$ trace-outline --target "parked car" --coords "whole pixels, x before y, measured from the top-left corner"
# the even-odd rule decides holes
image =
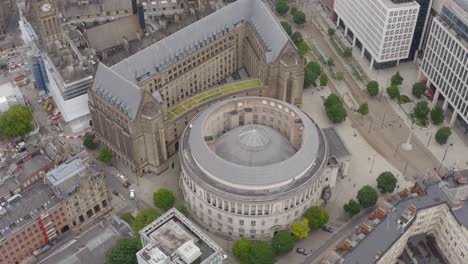
[[[118,195],[118,192],[116,190],[112,190],[112,194],[116,196]]]
[[[118,174],[117,176],[121,182],[124,187],[127,188],[129,187],[130,183],[128,182],[128,178],[121,174]]]
[[[334,231],[335,230],[331,227],[327,226],[323,226],[322,229],[322,230],[326,232],[333,233]]]
[[[131,200],[134,200],[135,198],[135,190],[134,189],[130,189],[130,193],[129,196]]]
[[[296,248],[296,253],[302,254],[303,255],[307,255],[309,254],[307,250],[303,248]]]

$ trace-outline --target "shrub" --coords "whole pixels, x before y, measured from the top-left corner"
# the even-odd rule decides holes
[[[326,86],[328,83],[328,77],[324,74],[322,73],[320,76],[319,82],[320,80],[320,86]]]
[[[423,95],[426,90],[426,85],[424,83],[418,82],[414,84],[412,88],[412,93],[415,97],[419,98]]]
[[[413,110],[415,114],[416,117],[420,119],[427,119],[427,116],[430,111],[427,101],[422,101],[418,102]]]
[[[397,180],[396,178],[391,172],[387,171],[379,175],[377,179],[377,187],[381,192],[382,193],[392,193],[396,187]]]
[[[310,46],[304,41],[300,43],[297,46],[298,52],[303,56],[309,52],[310,50]]]
[[[393,85],[387,88],[387,93],[391,99],[394,99],[399,97],[400,96],[400,92],[398,86]]]
[[[286,1],[282,0],[281,0],[277,1],[277,2],[275,6],[275,9],[279,14],[283,15],[287,13],[289,9],[289,7]]]
[[[369,81],[367,85],[367,90],[370,96],[376,96],[379,92],[379,85],[377,81]]]
[[[302,41],[303,43],[303,38],[301,33],[299,32],[294,32],[293,34],[292,32],[291,38],[295,45],[297,45],[301,43]]]
[[[94,150],[99,146],[94,140],[94,135],[87,133],[83,138],[83,144],[87,149]]]
[[[346,48],[345,48],[343,52],[343,57],[346,59],[350,59],[352,57],[353,53],[353,49],[350,47]]]
[[[335,34],[335,29],[331,28],[328,28],[328,35],[330,36],[334,36]]]
[[[288,35],[291,36],[292,32],[292,28],[290,24],[288,22],[284,21],[282,21],[281,24]]]
[[[294,7],[290,8],[290,14],[293,15],[298,11],[297,7]]]
[[[368,104],[367,102],[362,104],[361,104],[358,110],[358,112],[362,115],[367,115],[369,112]]]
[[[449,136],[450,138],[451,133],[451,129],[448,127],[442,127],[441,129],[440,127],[436,133],[435,138],[438,143],[442,145],[447,143]]]
[[[111,150],[107,148],[103,148],[97,158],[97,160],[98,160],[105,163],[110,163],[110,162],[112,159],[112,152]]]
[[[293,18],[293,20],[296,24],[301,25],[305,23],[306,22],[306,18],[304,13],[303,12],[298,10],[298,11],[294,13]]]
[[[135,219],[130,213],[124,213],[120,218],[126,222],[131,226],[132,226]]]
[[[444,111],[440,106],[436,106],[431,110],[430,115],[432,122],[436,125],[438,125],[442,123],[444,119]]]
[[[368,185],[367,185],[363,187],[358,191],[357,198],[360,204],[363,208],[366,208],[371,207],[375,205],[378,199],[378,195],[375,189]]]
[[[391,77],[391,86],[397,86],[402,84],[404,79],[400,74],[401,73],[397,72]]]

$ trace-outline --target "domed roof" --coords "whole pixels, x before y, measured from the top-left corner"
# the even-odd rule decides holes
[[[289,158],[296,152],[286,137],[279,132],[269,127],[257,125],[250,125],[246,126],[238,127],[229,131],[216,140],[215,147],[215,153],[220,157],[227,161],[243,166],[256,167],[264,166],[281,162]]]

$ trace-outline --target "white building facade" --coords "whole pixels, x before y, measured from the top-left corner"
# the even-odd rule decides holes
[[[400,60],[408,57],[414,32],[419,10],[419,5],[413,0],[336,0],[334,8],[337,15],[337,26],[344,26],[346,35],[352,38],[353,46],[357,45],[362,50],[361,57],[365,55],[371,63],[371,68],[381,68],[390,63],[397,64]]]
[[[442,95],[444,99],[443,108],[445,111],[450,106],[453,111],[449,124],[452,127],[459,116],[464,121],[465,125],[468,124],[468,11],[453,2],[450,6],[446,4],[442,9],[442,14],[433,20],[424,58],[420,66],[420,70],[419,79],[427,78],[427,86],[435,89],[432,107],[435,106]]]

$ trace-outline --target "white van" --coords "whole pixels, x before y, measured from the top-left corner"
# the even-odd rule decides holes
[[[135,190],[134,189],[130,189],[130,195],[129,196],[131,200],[134,200],[135,198]]]

